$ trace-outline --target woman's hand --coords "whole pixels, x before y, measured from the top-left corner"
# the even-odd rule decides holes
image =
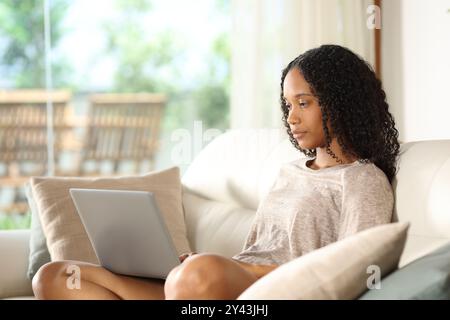
[[[180,262],[182,263],[185,259],[194,255],[198,253],[194,252],[191,252],[189,253],[185,253],[179,256]]]

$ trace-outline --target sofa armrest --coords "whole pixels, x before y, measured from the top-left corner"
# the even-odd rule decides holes
[[[33,295],[31,286],[31,282],[27,277],[27,273],[29,253],[29,244],[30,230],[0,230],[0,298],[4,298],[18,296],[28,296]]]

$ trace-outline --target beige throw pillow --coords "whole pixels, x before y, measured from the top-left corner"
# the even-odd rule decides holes
[[[355,299],[367,290],[369,285],[376,285],[371,279],[376,279],[374,270],[380,270],[380,279],[398,267],[398,263],[405,244],[409,223],[393,223],[375,227],[365,230],[288,262],[258,280],[237,298],[241,300],[254,299],[284,299],[288,300],[313,299]],[[381,280],[380,285],[384,285]]]
[[[180,254],[191,251],[187,238],[182,203],[181,185],[179,167],[175,167],[141,176],[133,176],[110,178],[76,178],[54,177],[34,177],[31,181],[32,192],[38,208],[40,219],[52,261],[59,260],[76,260],[94,263],[99,263],[69,193],[69,188],[108,189],[146,191],[153,192],[157,203],[162,213],[177,250]]]

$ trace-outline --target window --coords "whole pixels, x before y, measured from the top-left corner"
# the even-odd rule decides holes
[[[48,175],[48,138],[54,136],[54,174],[63,176],[133,174],[179,165],[183,171],[198,151],[192,142],[194,132],[200,125],[203,132],[211,128],[225,130],[229,125],[230,6],[230,0],[199,0],[190,2],[181,0],[108,0],[88,1],[48,0],[50,16],[52,95],[47,95],[46,88],[44,13],[44,0],[5,0],[0,3],[0,135],[1,154],[5,156],[0,159],[1,180],[0,197],[0,229],[28,226],[29,216],[23,184],[33,175]],[[187,148],[188,156],[177,153],[181,142],[176,132],[187,132],[191,140]],[[50,96],[53,121],[52,135],[47,131],[48,103]]]

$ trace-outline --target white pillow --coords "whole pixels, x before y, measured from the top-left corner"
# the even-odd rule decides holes
[[[237,298],[241,300],[254,299],[284,299],[289,300],[312,299],[355,299],[367,290],[370,284],[375,286],[374,279],[380,279],[398,267],[398,263],[405,244],[409,223],[403,223],[399,222],[377,226],[363,231],[295,259],[279,267],[257,281]],[[373,270],[380,270],[378,274]]]

